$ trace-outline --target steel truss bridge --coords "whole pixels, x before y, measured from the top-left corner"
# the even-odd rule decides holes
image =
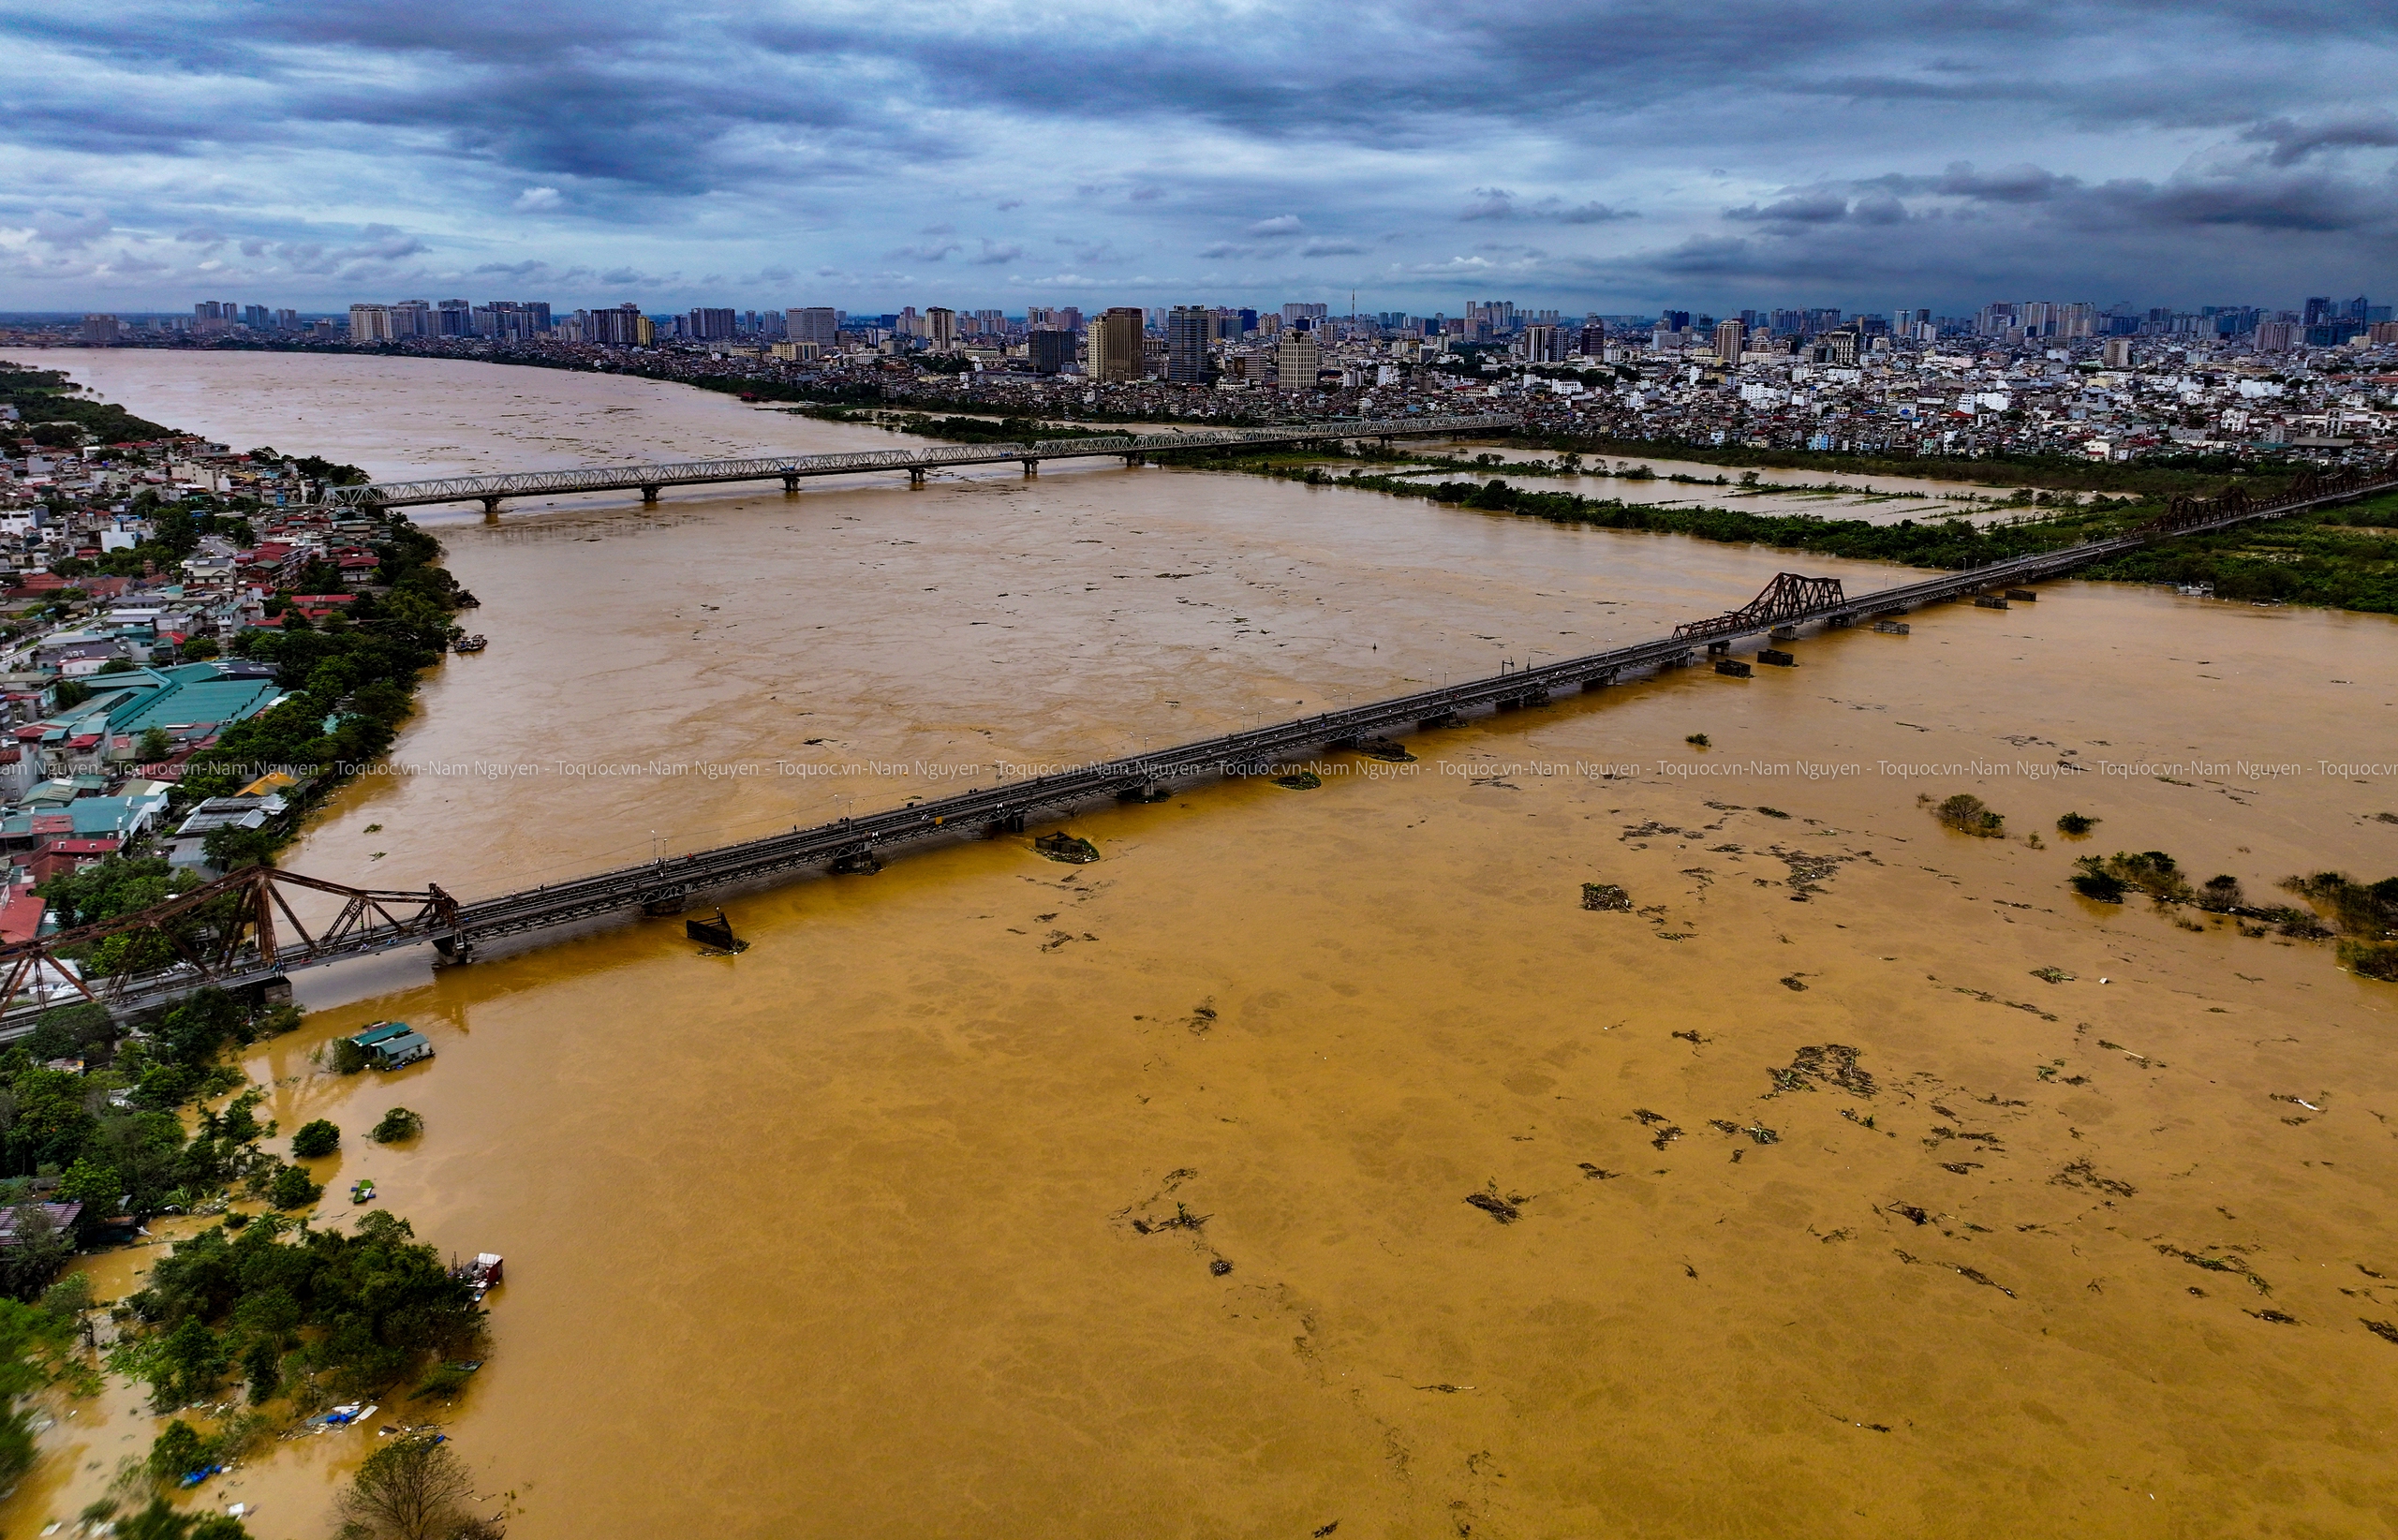
[[[1828,628],[2044,580],[2185,534],[2213,532],[2398,489],[2398,467],[2307,479],[2274,500],[2252,501],[2238,492],[2213,500],[2178,500],[2165,516],[2120,536],[1929,578],[1863,595],[1847,595],[1839,580],[1782,573],[1750,604],[1650,641],[1125,758],[1107,760],[891,809],[465,903],[434,886],[417,891],[363,890],[267,868],[240,871],[152,911],[0,949],[0,1042],[26,1033],[42,1008],[91,999],[124,1015],[160,1005],[206,985],[232,987],[270,983],[299,970],[425,943],[460,961],[488,941],[631,911],[676,913],[700,894],[749,885],[806,869],[855,868],[899,846],[1022,832],[1029,822],[1102,800],[1147,798],[1171,783],[1269,773],[1297,756],[1367,747],[1394,735],[1455,724],[1470,712],[1536,707],[1556,696],[1687,665],[1741,637],[1810,624]],[[154,930],[175,959],[146,970],[83,981],[67,955],[110,938]],[[341,898],[340,913],[311,932],[285,899],[287,888]]]
[[[1167,452],[1419,436],[1493,433],[1513,429],[1521,420],[1515,413],[1318,421],[1284,427],[1094,437],[1065,439],[674,463],[641,464],[354,485],[329,489],[335,506],[391,508],[477,500],[495,514],[503,499],[637,489],[652,503],[664,487],[780,480],[789,493],[805,478],[881,471],[903,471],[918,484],[933,470],[1019,461],[1029,475],[1043,460],[1121,456],[1130,464]]]

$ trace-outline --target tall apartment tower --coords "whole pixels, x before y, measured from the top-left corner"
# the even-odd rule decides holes
[[[1073,333],[1060,329],[1039,328],[1029,331],[1027,335],[1028,354],[1037,375],[1052,377],[1075,361],[1075,341]]]
[[[1277,388],[1285,391],[1313,391],[1317,385],[1317,376],[1322,366],[1322,355],[1316,332],[1295,325],[1284,332],[1276,350]]]
[[[1562,363],[1563,349],[1561,329],[1556,324],[1535,323],[1525,328],[1522,334],[1523,352],[1526,363]]]
[[[1714,349],[1719,360],[1727,364],[1738,364],[1745,341],[1745,326],[1739,318],[1727,318],[1718,323],[1714,332]]]
[[[956,314],[953,309],[936,306],[925,311],[923,333],[931,348],[938,351],[948,351],[955,348],[957,335]]]
[[[1144,377],[1144,313],[1139,307],[1115,306],[1090,320],[1088,333],[1088,373],[1093,380],[1103,383],[1132,381]]]
[[[816,343],[822,351],[830,352],[837,344],[837,312],[832,307],[804,307],[788,309],[786,313],[787,335],[792,341]]]
[[[711,341],[731,339],[736,333],[734,311],[730,308],[694,308],[688,312],[687,318],[687,334],[695,340]]]
[[[1203,379],[1207,358],[1207,346],[1211,317],[1206,307],[1196,305],[1177,305],[1169,313],[1166,323],[1166,379],[1173,384],[1199,384]]]
[[[88,314],[81,318],[81,341],[87,346],[115,346],[119,340],[119,322],[116,315]]]

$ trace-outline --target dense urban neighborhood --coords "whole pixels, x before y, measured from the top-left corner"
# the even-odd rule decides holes
[[[455,639],[450,622],[457,596],[432,540],[401,519],[326,510],[318,500],[326,481],[362,480],[355,469],[176,434],[85,400],[61,374],[0,364],[5,436],[14,440],[0,505],[0,851],[10,875],[0,890],[0,942],[22,941],[94,914],[60,914],[52,880],[138,854],[170,881],[199,880],[271,852],[318,783],[380,753],[407,711],[415,671]],[[73,994],[71,979],[38,981],[48,993]]]
[[[1836,308],[1567,318],[1502,302],[1470,302],[1463,316],[1330,315],[1327,304],[1285,304],[1280,311],[1208,306],[955,311],[940,306],[865,317],[825,307],[649,315],[633,305],[555,315],[547,304],[454,301],[358,304],[333,318],[204,301],[191,317],[89,316],[20,326],[0,338],[22,346],[357,349],[648,374],[764,397],[1040,419],[1244,423],[1504,406],[1536,435],[1562,439],[1936,458],[2057,455],[2116,463],[2168,455],[2336,459],[2350,452],[2380,457],[2398,442],[2398,321],[2363,298],[2310,298],[2300,310],[2213,305],[2195,312],[2039,302],[1991,304],[1971,317],[1845,313]]]

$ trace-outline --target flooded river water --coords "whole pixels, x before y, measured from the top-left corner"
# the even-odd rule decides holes
[[[2246,607],[2065,582],[2010,610],[1932,609],[1902,637],[1851,631],[1797,643],[1798,666],[1739,682],[1695,670],[1416,737],[1399,766],[1333,755],[1315,792],[1250,780],[1073,818],[1104,859],[1065,867],[1005,837],[726,900],[748,954],[703,957],[673,921],[629,922],[437,972],[412,955],[302,979],[308,1027],[247,1057],[285,1129],[325,1116],[347,1131],[323,1222],[360,1175],[444,1251],[505,1252],[490,1365],[444,1420],[519,1535],[1427,1535],[2351,1534],[2398,1533],[2392,1434],[2398,1161],[2397,990],[2339,971],[2329,950],[2077,899],[2063,884],[2075,853],[2158,848],[2264,896],[2293,871],[2398,872],[2398,629],[2386,619]],[[1786,556],[1678,539],[1577,529],[1256,478],[1099,466],[905,484],[893,480],[480,517],[432,513],[492,647],[436,671],[385,774],[346,789],[285,863],[317,877],[481,895],[1079,759],[1641,638],[1747,600]],[[835,449],[866,435],[642,381],[463,364],[124,352],[52,359],[157,421],[398,472],[751,448]],[[73,1516],[156,1428],[122,1391],[79,1405],[4,1517],[8,1540]],[[258,1503],[257,1533],[318,1538],[366,1432],[279,1444],[198,1499]],[[379,1016],[424,1028],[439,1057],[384,1080],[319,1073],[311,1050]],[[2008,839],[1948,834],[1918,802],[1968,790],[2007,817]],[[422,1142],[387,1151],[358,1136],[392,1103],[424,1115]],[[1806,558],[1861,590],[1906,573]],[[1632,911],[1586,911],[1583,883],[1621,884]],[[98,1258],[104,1295],[155,1252]],[[2052,830],[2067,809],[2102,820],[2080,844]]]

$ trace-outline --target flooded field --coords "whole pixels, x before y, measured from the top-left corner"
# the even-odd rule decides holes
[[[2290,872],[2398,873],[2391,623],[2068,582],[2008,611],[1935,608],[1905,637],[1841,632],[1745,682],[1693,671],[1416,737],[1404,765],[1332,755],[1314,792],[1249,780],[1073,818],[1103,861],[1060,866],[1007,837],[726,900],[749,953],[703,957],[674,921],[631,922],[438,972],[410,955],[302,980],[308,1027],[247,1057],[283,1127],[329,1117],[354,1138],[315,1170],[338,1192],[362,1175],[443,1251],[505,1252],[490,1364],[444,1422],[522,1538],[612,1533],[1088,1535],[2358,1534],[2397,1532],[2398,1245],[2386,1220],[2398,1168],[2397,990],[2341,972],[2328,949],[2078,898],[2063,884],[2075,854],[2154,848],[2266,896]],[[347,789],[284,864],[323,878],[485,894],[1014,773],[1643,637],[1747,600],[1784,561],[1772,552],[1540,524],[1257,478],[1101,466],[1011,475],[439,522],[491,650],[441,667],[383,775]],[[638,381],[460,365],[395,384],[380,361],[307,360],[326,437],[271,425],[254,401],[284,365],[127,352],[99,356],[111,397],[158,420],[404,473],[421,439],[459,467],[582,448],[484,433],[496,400],[579,422],[631,403],[652,453],[836,447],[840,429]],[[8,1540],[73,1517],[156,1425],[116,1390],[45,1437],[50,1458],[0,1515]],[[315,1538],[370,1431],[280,1444],[193,1501],[255,1503],[259,1534]],[[325,1074],[311,1052],[378,1016],[425,1029],[439,1057],[384,1079]],[[1948,833],[1919,801],[1969,791],[2006,818],[2004,839]],[[422,1142],[388,1150],[353,1137],[395,1103],[425,1116]],[[1859,591],[1905,573],[1805,558]],[[156,1252],[96,1258],[105,1296]],[[1587,910],[1584,883],[1621,886],[1629,908]],[[2053,830],[2068,809],[2101,820],[2086,842]]]

